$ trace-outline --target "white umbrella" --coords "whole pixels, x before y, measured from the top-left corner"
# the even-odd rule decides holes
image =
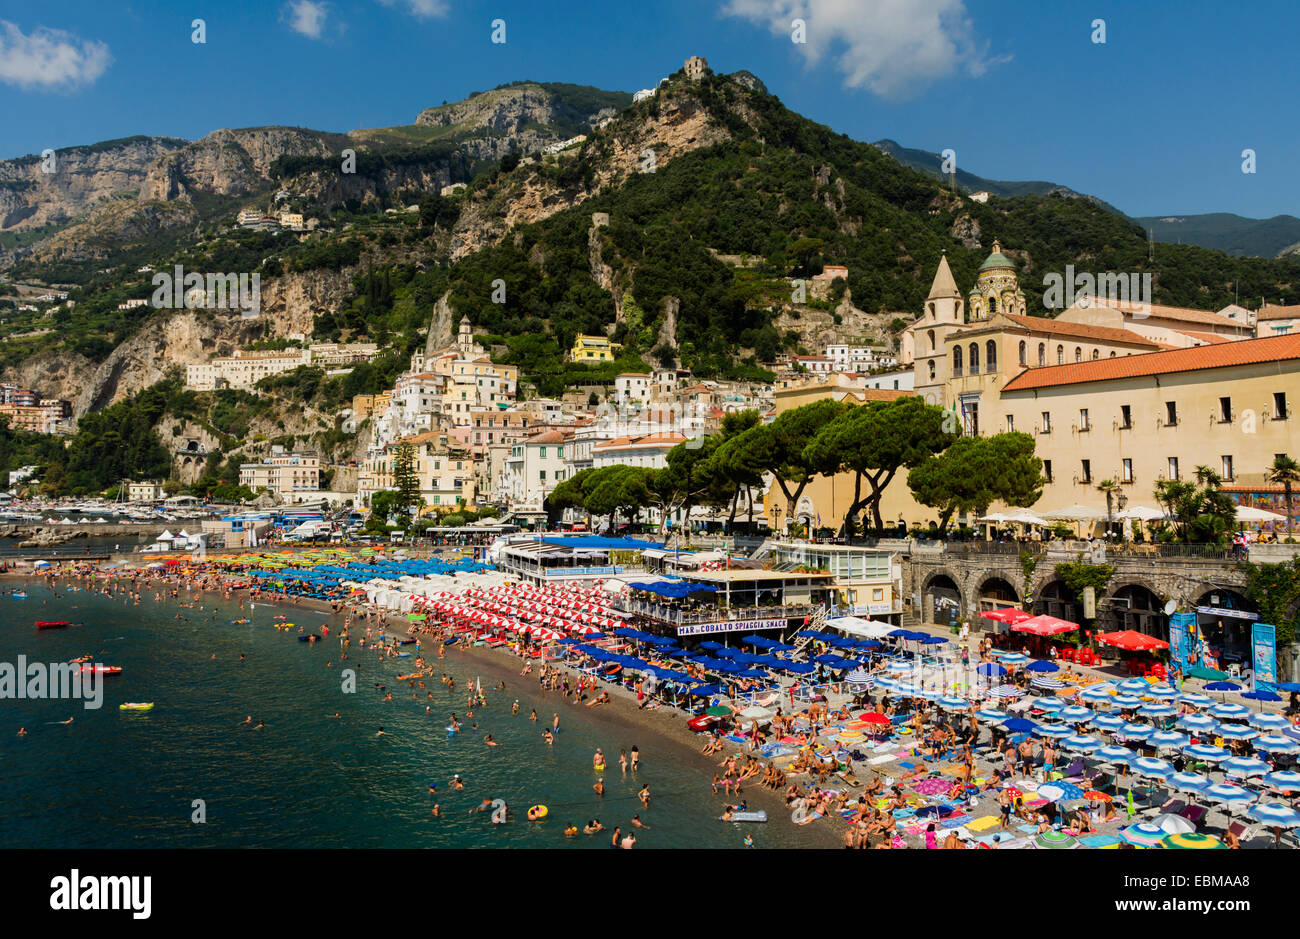
[[[1263,510],[1248,506],[1242,506],[1240,505],[1236,507],[1236,517],[1238,521],[1249,522],[1260,522],[1286,520],[1284,515]]]
[[[1105,512],[1076,503],[1059,509],[1042,513],[1047,519],[1056,519],[1068,521],[1085,521],[1105,517]]]
[[[1185,834],[1194,832],[1197,828],[1191,821],[1180,815],[1167,813],[1156,816],[1148,823],[1170,834]]]
[[[1163,519],[1167,517],[1166,513],[1161,510],[1139,505],[1130,507],[1114,516],[1115,520],[1146,521],[1151,521]]]
[[[1046,519],[1036,514],[1024,509],[1020,511],[1009,513],[1005,516],[1005,521],[1021,524],[1045,526],[1049,524]]]

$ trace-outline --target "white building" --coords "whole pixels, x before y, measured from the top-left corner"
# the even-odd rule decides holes
[[[566,450],[568,435],[558,431],[544,431],[513,444],[504,462],[499,485],[494,486],[494,496],[507,499],[514,508],[536,511],[541,509],[547,495],[567,477]]]
[[[161,500],[163,496],[163,490],[161,484],[155,481],[147,481],[143,482],[131,482],[128,486],[128,497],[131,502],[152,502]]]
[[[861,376],[862,387],[887,390],[905,390],[910,391],[914,390],[915,371],[911,369],[869,375]]]
[[[615,399],[617,403],[626,405],[636,403],[645,403],[651,399],[653,386],[652,377],[645,373],[622,373],[615,377]]]
[[[680,433],[660,433],[641,436],[622,437],[593,445],[591,450],[593,466],[598,469],[616,465],[624,465],[660,469],[666,466],[666,456],[673,447],[686,442],[687,438]]]

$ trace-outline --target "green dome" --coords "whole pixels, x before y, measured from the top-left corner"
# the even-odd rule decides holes
[[[1014,265],[1012,261],[1003,254],[1000,249],[1000,242],[994,241],[993,251],[990,255],[980,266],[979,271],[983,271],[1004,268],[1014,269]]]

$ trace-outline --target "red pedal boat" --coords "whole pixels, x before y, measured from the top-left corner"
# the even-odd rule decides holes
[[[83,672],[92,672],[109,675],[114,674],[120,674],[123,668],[119,666],[95,665],[82,665],[80,669]]]
[[[72,625],[69,621],[36,621],[35,624],[37,629],[63,628]]]

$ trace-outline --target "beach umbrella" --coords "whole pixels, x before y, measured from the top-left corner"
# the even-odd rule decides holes
[[[1116,848],[1119,844],[1123,843],[1121,838],[1115,835],[1109,834],[1095,834],[1081,838],[1081,845],[1087,848],[1101,849],[1112,848]]]
[[[965,699],[948,696],[944,696],[937,699],[937,705],[943,709],[952,710],[964,710],[970,706],[970,702]]]
[[[1094,712],[1088,708],[1076,705],[1072,705],[1064,708],[1058,712],[1056,716],[1060,719],[1073,724],[1085,723],[1091,721],[1094,716]]]
[[[1117,686],[1119,691],[1132,694],[1143,695],[1149,692],[1150,684],[1140,679],[1129,679],[1121,682]]]
[[[1252,818],[1271,827],[1288,828],[1295,828],[1300,827],[1300,813],[1290,807],[1276,803],[1262,803],[1251,806],[1246,812]]]
[[[1225,724],[1220,726],[1216,732],[1221,738],[1232,740],[1248,740],[1253,739],[1259,736],[1260,732],[1252,728],[1245,725],[1233,724]]]
[[[1173,765],[1167,761],[1148,757],[1138,757],[1131,764],[1134,771],[1142,777],[1164,779],[1176,771]]]
[[[1194,832],[1196,828],[1195,824],[1183,816],[1169,813],[1164,813],[1150,820],[1149,824],[1160,829],[1168,834],[1185,834]]]
[[[1074,729],[1067,724],[1059,723],[1045,724],[1039,726],[1037,733],[1041,736],[1052,738],[1061,739],[1074,735]]]
[[[1059,671],[1060,666],[1053,662],[1045,660],[1040,660],[1033,662],[1026,667],[1027,670],[1032,672],[1051,673]]]
[[[1003,698],[1015,698],[1023,696],[1024,691],[1014,686],[1004,685],[993,688],[990,690],[989,694],[996,697]]]
[[[1134,751],[1126,747],[1114,745],[1110,745],[1101,748],[1093,755],[1108,762],[1128,764],[1138,757]]]
[[[1031,685],[1036,688],[1054,691],[1063,689],[1068,686],[1058,679],[1047,677],[1036,677],[1031,680]]]
[[[1209,696],[1194,693],[1184,692],[1178,696],[1178,700],[1197,708],[1208,707],[1212,706],[1215,702]]]
[[[1281,697],[1275,693],[1270,691],[1257,689],[1250,691],[1242,692],[1240,696],[1247,699],[1268,702],[1277,702],[1281,701]]]
[[[1031,707],[1037,709],[1047,711],[1058,711],[1068,707],[1068,702],[1056,697],[1043,697],[1033,699],[1029,702]]]
[[[1153,846],[1161,843],[1167,834],[1161,829],[1148,823],[1140,823],[1121,830],[1120,835],[1125,841],[1136,845],[1147,846]]]
[[[772,717],[774,712],[767,708],[756,705],[752,705],[740,712],[740,716],[747,719],[756,720],[766,719]]]
[[[1199,761],[1213,763],[1228,759],[1231,755],[1229,751],[1220,747],[1203,744],[1196,744],[1184,747],[1185,754]]]
[[[1042,849],[1073,849],[1079,847],[1078,839],[1060,831],[1047,831],[1036,836],[1033,841],[1034,847]]]
[[[1252,745],[1256,751],[1272,754],[1292,754],[1300,752],[1300,743],[1290,737],[1276,734],[1260,735],[1252,741]]]
[[[1072,735],[1060,741],[1062,748],[1074,752],[1091,753],[1102,748],[1103,744],[1101,740],[1095,737],[1087,735]]]
[[[1290,726],[1289,721],[1284,717],[1280,715],[1271,713],[1261,712],[1252,715],[1247,721],[1250,725],[1263,730],[1283,730]]]
[[[1223,783],[1207,786],[1203,792],[1203,797],[1210,801],[1230,806],[1239,806],[1254,801],[1254,793],[1240,786]]]
[[[1011,718],[1003,722],[1003,728],[1012,733],[1032,733],[1038,729],[1038,725],[1032,721],[1022,718]]]
[[[1242,686],[1234,682],[1219,680],[1221,681],[1213,681],[1208,683],[1204,686],[1205,690],[1225,693],[1231,691],[1240,691]]]
[[[1148,690],[1147,695],[1158,700],[1165,701],[1170,701],[1179,698],[1179,692],[1175,689],[1167,685],[1153,685]]]
[[[1079,693],[1079,699],[1093,704],[1109,704],[1114,693],[1114,687],[1107,684],[1098,684],[1087,687]]]
[[[1213,706],[1208,711],[1209,715],[1221,720],[1247,720],[1252,712],[1242,705],[1222,703]]]
[[[1123,725],[1118,731],[1119,734],[1130,739],[1144,739],[1154,732],[1154,728],[1146,724],[1131,722]]]
[[[1007,669],[996,663],[983,663],[978,666],[976,670],[979,675],[989,677],[1001,677],[1007,674]]]
[[[1179,748],[1190,742],[1188,736],[1179,732],[1161,730],[1150,735],[1146,740],[1147,744],[1158,749],[1169,748]]]
[[[1270,765],[1256,758],[1244,757],[1232,757],[1225,760],[1220,764],[1220,768],[1225,774],[1235,776],[1244,777],[1261,776],[1267,774],[1271,769]]]
[[[1300,792],[1300,772],[1288,770],[1282,770],[1270,773],[1264,776],[1261,781],[1265,784],[1276,789],[1289,792]]]
[[[1226,845],[1217,837],[1195,832],[1186,832],[1166,836],[1162,842],[1166,848],[1175,849],[1225,849]]]
[[[1138,709],[1137,713],[1141,716],[1149,718],[1165,718],[1174,716],[1178,713],[1176,709],[1168,704],[1158,703],[1144,704]]]
[[[1181,716],[1176,723],[1178,726],[1191,731],[1202,733],[1207,733],[1213,731],[1218,725],[1216,721],[1206,715],[1194,714],[1189,714]]]
[[[1139,698],[1135,696],[1127,694],[1118,694],[1110,699],[1111,705],[1122,709],[1127,709],[1140,707],[1144,702]]]
[[[889,717],[881,713],[875,712],[866,712],[860,714],[858,719],[867,723],[880,725],[883,724],[887,725],[891,723]]]
[[[1006,665],[1022,665],[1030,661],[1029,657],[1019,653],[1009,653],[1000,657],[1000,661]]]
[[[1005,712],[990,707],[986,707],[976,711],[976,716],[981,719],[992,722],[1000,722],[1006,720],[1008,716]]]
[[[1200,774],[1189,772],[1175,772],[1166,779],[1166,783],[1179,791],[1200,794],[1202,790],[1213,783],[1208,777]]]
[[[707,708],[704,713],[709,716],[714,717],[730,717],[733,713],[731,708],[719,705]]]
[[[1110,732],[1114,732],[1119,730],[1128,723],[1121,717],[1107,714],[1098,716],[1093,719],[1092,723],[1094,727]]]

